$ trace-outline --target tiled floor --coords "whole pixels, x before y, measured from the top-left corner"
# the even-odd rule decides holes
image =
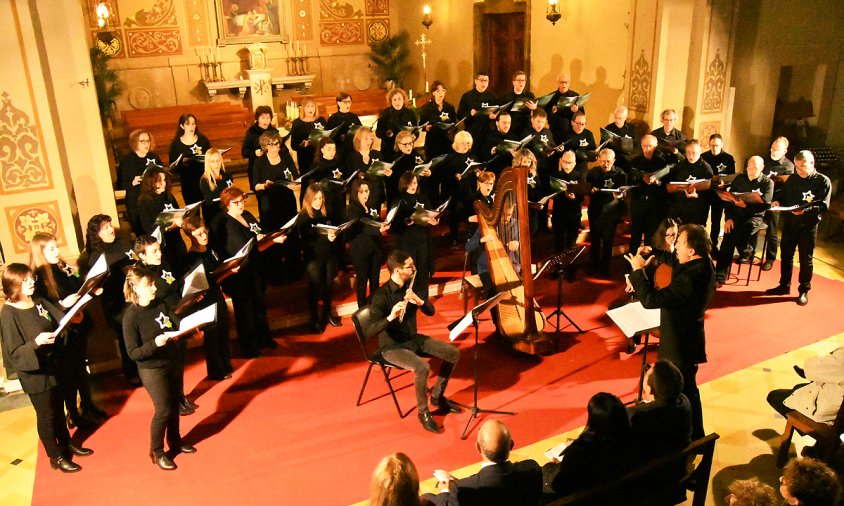
[[[830,351],[844,344],[844,334],[840,334],[734,373],[701,386],[705,417],[705,427],[721,436],[716,446],[711,485],[707,504],[723,504],[727,486],[735,479],[757,476],[776,488],[779,474],[774,465],[773,449],[778,446],[778,437],[784,427],[784,420],[770,409],[764,399],[770,389],[790,387],[799,381],[792,368],[793,364],[802,364],[806,358]],[[35,414],[31,407],[27,406],[0,413],[0,504],[7,506],[30,504],[35,475],[35,461],[37,454],[37,437],[35,429]],[[829,278],[844,281],[844,245],[840,243],[823,243],[816,250],[815,272]],[[568,438],[576,437],[581,428],[556,437],[519,448],[513,454],[514,460],[533,458],[544,463],[543,451]],[[464,476],[476,472],[480,464],[453,471],[456,476]],[[433,491],[434,479],[429,479],[422,483],[423,492]],[[797,452],[811,439],[795,436]]]

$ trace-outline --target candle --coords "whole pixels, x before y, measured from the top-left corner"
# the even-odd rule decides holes
[[[307,46],[305,44],[303,51],[303,55],[301,56],[306,57],[307,55]]]
[[[221,61],[220,52],[220,48],[221,47],[217,46],[217,62],[219,62]]]
[[[412,102],[413,98],[413,94],[412,90],[413,89],[409,90],[409,98]]]
[[[425,92],[428,93],[429,93],[430,89],[429,91],[429,83],[427,80],[425,83]]]
[[[416,108],[416,100],[415,98],[411,100],[412,104],[412,107],[415,108]]]

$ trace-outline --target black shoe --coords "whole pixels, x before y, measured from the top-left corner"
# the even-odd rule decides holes
[[[770,271],[773,267],[773,261],[771,260],[766,260],[762,266],[761,269],[764,271]]]
[[[426,430],[433,433],[439,433],[441,430],[441,428],[437,422],[433,418],[429,411],[419,412],[418,416],[419,420],[425,429]]]
[[[177,469],[176,464],[162,451],[154,453],[151,453],[150,456],[152,463],[157,465],[160,469],[168,471]]]
[[[636,349],[636,346],[633,339],[632,338],[628,338],[627,340],[627,344],[625,352],[629,355],[634,353]]]
[[[195,409],[190,408],[184,405],[180,404],[179,407],[179,415],[182,416],[186,416],[191,415],[195,413]]]
[[[50,458],[50,464],[53,469],[58,469],[65,473],[72,473],[80,471],[82,467],[68,459],[61,457],[56,458]]]
[[[190,445],[181,445],[178,450],[181,453],[188,454],[192,454],[197,452],[196,448]]]
[[[725,283],[724,282],[723,280],[716,280],[716,289],[719,289],[723,287]]]
[[[310,329],[312,333],[319,334],[323,333],[325,328],[322,324],[318,322],[312,321],[309,326]]]
[[[751,258],[749,257],[740,257],[739,259],[738,257],[737,263],[743,265],[750,264],[751,262]],[[770,269],[771,268],[767,269],[770,270]]]
[[[800,292],[798,297],[797,304],[801,306],[804,306],[808,304],[808,292]]]
[[[431,402],[437,409],[439,411],[455,414],[461,413],[462,409],[454,403],[443,396],[436,398],[432,396],[431,398]]]
[[[271,338],[269,339],[263,343],[262,348],[267,349],[271,349],[276,348],[279,346],[277,342]]]
[[[142,383],[139,377],[135,376],[136,377],[131,377],[127,380],[131,388],[139,388],[142,384]]]
[[[70,430],[74,429],[77,425],[79,415],[72,415],[68,412],[66,415],[66,425],[68,429],[69,430]]]
[[[68,444],[68,449],[73,455],[78,456],[90,456],[95,452],[91,449],[77,446],[71,443]]]
[[[788,295],[790,292],[790,287],[783,285],[779,285],[775,287],[767,290],[764,292],[769,295]]]
[[[103,419],[108,418],[108,414],[96,406],[92,404],[90,405],[82,405],[82,416],[86,418]]]
[[[194,410],[198,408],[199,406],[198,404],[194,403],[191,401],[185,396],[183,396],[181,402],[182,405],[186,407]]]
[[[231,374],[225,373],[227,374],[225,374],[221,376],[208,376],[207,379],[213,381],[221,381],[233,378]]]
[[[333,327],[340,327],[343,325],[342,324],[339,317],[329,316],[327,320],[328,324],[329,324]]]

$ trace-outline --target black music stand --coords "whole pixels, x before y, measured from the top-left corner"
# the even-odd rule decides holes
[[[636,400],[630,403],[642,401],[643,395],[644,377],[650,366],[647,362],[647,358],[650,332],[660,327],[660,319],[649,318],[640,302],[633,302],[619,308],[607,311],[607,314],[622,331],[629,340],[636,334],[644,334],[644,342],[638,387],[638,395]]]
[[[537,273],[535,280],[548,266],[554,266],[549,270],[552,276],[556,276],[557,282],[557,292],[556,309],[545,317],[548,321],[556,315],[555,330],[558,334],[561,330],[560,321],[561,316],[568,320],[570,325],[573,325],[579,333],[585,332],[562,310],[563,300],[563,283],[565,276],[566,270],[570,268],[581,254],[585,250],[586,246],[575,246],[564,251],[550,258]]]
[[[465,315],[458,320],[449,324],[450,336],[451,341],[464,330],[471,323],[474,327],[474,334],[475,344],[473,356],[473,379],[474,383],[473,394],[473,403],[471,407],[471,413],[460,439],[466,440],[470,424],[481,413],[490,413],[497,414],[514,415],[514,412],[483,409],[478,407],[478,359],[479,337],[479,316],[486,311],[498,305],[501,299],[507,292],[500,292],[473,308]],[[469,409],[470,406],[460,405]]]

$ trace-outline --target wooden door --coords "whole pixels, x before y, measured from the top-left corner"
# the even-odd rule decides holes
[[[512,90],[512,73],[518,70],[528,71],[526,60],[525,13],[519,12],[499,14],[484,14],[485,44],[481,49],[485,56],[486,68],[490,74],[490,87],[496,95],[500,96]]]

